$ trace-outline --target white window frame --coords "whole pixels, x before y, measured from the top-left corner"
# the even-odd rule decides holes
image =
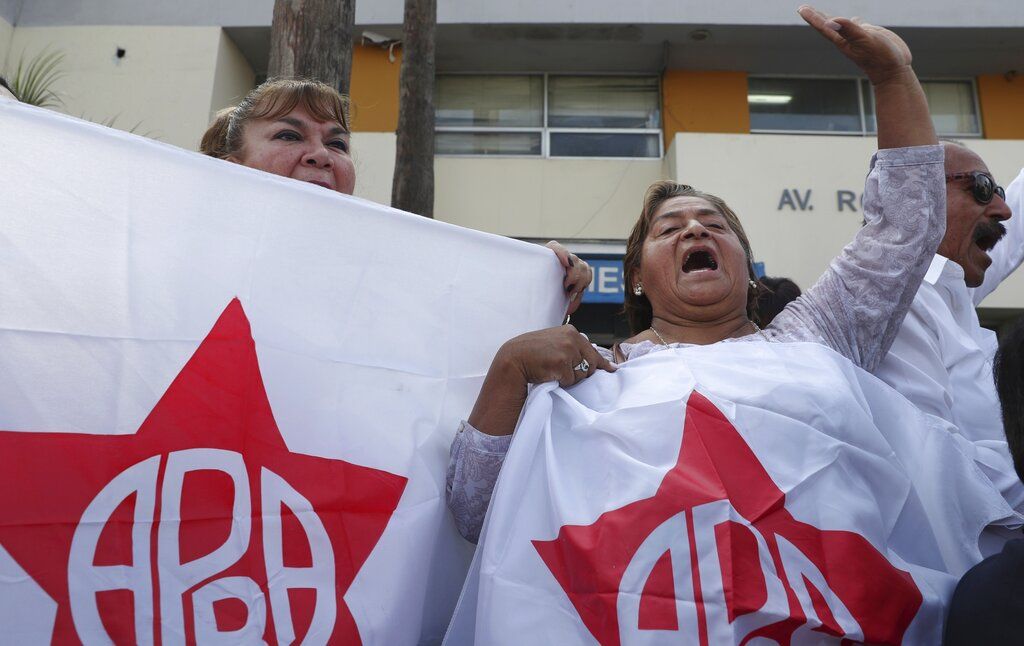
[[[437,76],[455,76],[460,75],[483,76],[539,76],[543,78],[542,127],[513,127],[435,126],[435,133],[451,132],[486,133],[515,133],[520,132],[541,133],[541,151],[540,155],[520,154],[467,154],[436,153],[436,156],[451,158],[559,159],[564,160],[660,160],[664,158],[664,138],[662,128],[582,128],[560,127],[552,128],[547,126],[548,120],[549,76],[637,77],[658,78],[658,107],[659,117],[663,119],[663,111],[662,98],[663,94],[662,79],[653,74],[602,72],[573,73],[507,72],[492,73],[486,72],[443,72]],[[628,134],[657,135],[658,149],[658,157],[569,156],[554,156],[550,154],[550,137],[551,133],[592,134]]]
[[[748,94],[749,92],[749,79],[837,80],[849,80],[856,83],[861,131],[853,131],[757,129],[751,127],[750,134],[820,135],[859,137],[877,136],[877,128],[871,131],[867,127],[867,114],[864,108],[865,100],[873,98],[864,94],[865,77],[844,75],[836,76],[781,74],[749,75],[748,80]],[[957,82],[970,84],[978,130],[974,133],[959,133],[937,132],[937,136],[944,137],[952,137],[970,139],[983,137],[983,127],[977,88],[976,79],[965,77],[954,77],[944,78],[928,77],[919,79],[923,82]],[[869,86],[869,96],[872,91]]]

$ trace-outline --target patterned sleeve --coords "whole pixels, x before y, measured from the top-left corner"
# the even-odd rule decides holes
[[[473,543],[477,542],[495,484],[513,435],[493,436],[482,433],[463,420],[451,447],[446,482],[447,503],[460,534]]]
[[[481,432],[464,420],[460,426],[451,446],[446,479],[446,496],[448,505],[460,534],[473,543],[477,542],[496,481],[513,436],[492,436]],[[603,357],[612,362],[612,352],[595,344],[594,348]]]
[[[944,234],[945,210],[944,152],[940,145],[879,150],[876,154],[865,184],[864,205],[865,225],[833,261],[818,282],[777,316],[770,329],[771,335],[789,340],[804,340],[824,343],[868,371],[873,371],[890,348]]]

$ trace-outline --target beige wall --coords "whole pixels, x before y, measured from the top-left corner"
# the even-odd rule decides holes
[[[765,262],[767,274],[792,278],[803,288],[810,286],[833,258],[858,230],[862,217],[858,200],[853,201],[857,212],[845,205],[840,209],[838,191],[853,191],[859,198],[875,142],[875,138],[768,135],[724,135],[691,133],[678,135],[668,150],[678,178],[724,198],[738,213],[751,240],[756,259]],[[1013,179],[1024,164],[1024,141],[967,140],[967,144],[981,155],[999,181],[1004,184]],[[983,304],[988,307],[1024,307],[1024,274],[1010,279]],[[790,191],[788,201],[784,199],[786,189]]]
[[[643,192],[649,184],[666,174],[663,160],[522,159],[510,158],[438,157],[435,162],[435,218],[452,223],[508,236],[565,239],[578,238],[624,238],[638,213]]]
[[[9,67],[7,61],[14,30],[13,26],[0,16],[0,73],[6,75],[14,72]]]
[[[591,160],[436,157],[435,162],[435,217],[439,220],[471,228],[515,237],[577,239],[625,238],[639,210],[643,192],[650,183],[667,176],[662,160]],[[357,132],[352,133],[352,154],[357,177],[354,195],[383,204],[390,204],[396,140],[395,133]]]
[[[67,75],[58,85],[66,113],[100,122],[116,118],[115,127],[128,129],[194,150],[209,120],[216,70],[238,70],[237,58],[225,53],[221,67],[222,31],[219,27],[91,27],[20,27],[15,30],[9,59],[15,61],[23,55],[31,56],[47,47],[64,51]],[[123,59],[116,58],[115,52],[119,46],[127,51]]]
[[[354,195],[385,205],[390,205],[392,182],[395,161],[396,137],[394,133],[369,132],[358,131],[351,134],[351,150],[356,173],[356,182]]]
[[[255,87],[255,74],[251,67],[233,41],[222,31],[219,36],[212,91],[211,103],[209,107],[210,117],[217,111],[225,107],[236,105],[250,91]]]

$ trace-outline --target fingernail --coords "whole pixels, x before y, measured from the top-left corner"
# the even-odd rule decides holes
[[[570,301],[574,301],[577,296],[578,296],[578,292],[575,292],[570,295]]]
[[[834,21],[830,20],[825,23],[826,27],[833,30],[837,32],[841,30],[841,25]]]

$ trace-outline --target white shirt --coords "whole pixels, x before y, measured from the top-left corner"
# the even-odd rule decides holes
[[[935,256],[890,350],[874,373],[924,411],[944,419],[955,425],[966,442],[974,446],[964,448],[974,453],[979,465],[1002,491],[1013,508],[1024,509],[1024,492],[1013,469],[1006,445],[1000,405],[993,378],[993,361],[998,345],[996,334],[980,325],[975,307],[1024,261],[1024,174],[1023,170],[1008,188],[1006,200],[1014,215],[1006,222],[1007,234],[991,252],[992,262],[980,287],[971,290],[965,283],[963,269],[955,262],[940,255]]]
[[[980,326],[971,292],[964,283],[964,272],[958,264],[936,254],[888,355],[874,373],[924,411],[953,423],[970,440],[1004,440],[1000,408],[992,375],[992,363],[998,345],[995,333]]]
[[[923,410],[951,422],[970,440],[1005,440],[999,403],[992,374],[993,361],[998,345],[995,333],[980,326],[975,306],[1019,266],[1024,258],[1024,169],[1007,190],[1007,201],[1015,216],[1006,222],[1008,233],[991,252],[992,262],[980,287],[971,291],[965,284],[963,269],[956,263],[940,255],[935,256],[892,347],[875,374]]]

